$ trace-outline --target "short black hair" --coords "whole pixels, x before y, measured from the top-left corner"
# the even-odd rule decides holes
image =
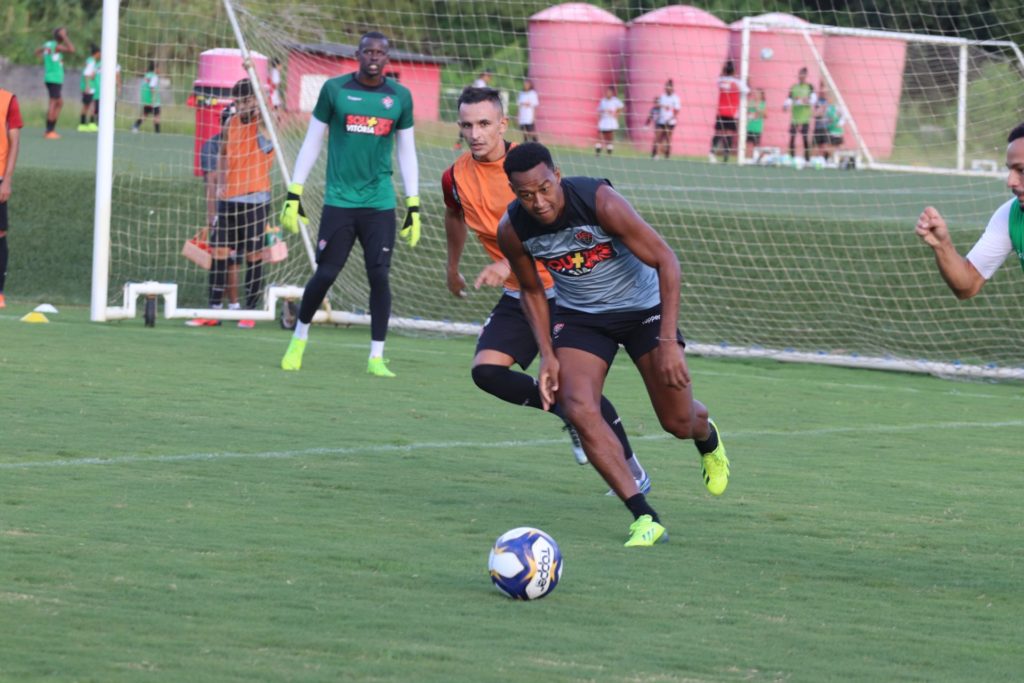
[[[59,40],[61,39],[60,33],[61,31],[64,27],[58,27],[53,30],[53,35],[54,39]]]
[[[514,173],[526,172],[543,163],[551,170],[555,170],[555,165],[549,150],[542,144],[535,142],[528,142],[516,146],[509,150],[503,163],[503,168],[508,178]]]
[[[1020,123],[1010,131],[1007,140],[1008,145],[1018,139],[1024,138],[1024,123]]]
[[[732,76],[735,72],[735,64],[731,59],[725,62],[724,69],[724,73],[728,76]]]
[[[390,48],[390,42],[386,35],[378,31],[370,31],[363,34],[360,38],[359,43],[360,48],[363,41],[366,40],[381,40],[387,43]]]
[[[503,115],[504,111],[499,91],[489,87],[477,87],[467,86],[461,93],[458,99],[457,106],[460,107],[464,104],[475,104],[483,102],[492,102]]]
[[[156,65],[155,61],[151,60],[148,63],[148,71],[155,71],[156,69]]]
[[[100,52],[100,48],[97,44],[93,43],[90,46],[90,54],[94,55],[95,54],[99,52]]]
[[[249,97],[255,93],[251,82],[248,78],[244,78],[235,83],[231,90],[231,95],[234,99]]]

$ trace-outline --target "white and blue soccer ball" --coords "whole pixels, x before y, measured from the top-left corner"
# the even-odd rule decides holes
[[[542,530],[530,527],[516,527],[498,537],[490,553],[488,565],[491,580],[500,592],[511,598],[521,600],[539,599],[549,594],[559,582],[563,567],[562,555],[556,541]]]

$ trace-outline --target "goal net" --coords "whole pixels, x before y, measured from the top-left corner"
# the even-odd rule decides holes
[[[284,299],[298,297],[308,276],[322,201],[326,152],[306,183],[303,203],[310,217],[308,237],[284,235],[287,259],[265,265],[259,311],[207,310],[208,272],[181,254],[189,241],[201,242],[207,214],[201,147],[215,133],[233,81],[251,72],[258,80],[276,145],[272,206],[276,213],[320,87],[327,78],[356,70],[353,51],[363,31],[380,30],[392,39],[390,73],[414,92],[424,238],[414,250],[399,242],[392,265],[393,328],[475,331],[498,297],[493,289],[454,299],[445,288],[445,237],[439,176],[458,157],[455,101],[460,91],[484,72],[509,101],[509,140],[518,141],[516,97],[529,77],[539,96],[535,128],[565,174],[607,177],[674,249],[682,264],[681,325],[694,351],[981,376],[1020,377],[1024,357],[1018,345],[1022,273],[1006,266],[976,299],[958,303],[941,282],[930,251],[914,236],[913,225],[924,205],[935,205],[947,219],[961,254],[972,245],[995,209],[1008,199],[1003,169],[1006,133],[1024,116],[1019,24],[948,13],[959,6],[935,2],[923,13],[816,12],[798,17],[715,15],[691,7],[639,1],[552,5],[531,0],[440,2],[392,0],[371,7],[343,0],[200,2],[161,3],[151,0],[121,6],[115,55],[123,80],[117,95],[107,222],[97,210],[101,262],[94,286],[93,316],[97,321],[134,315],[139,297],[160,296],[163,316],[277,319]],[[358,245],[318,320],[367,321],[368,290]],[[718,78],[729,60],[752,90],[738,99],[738,129],[726,164],[724,140],[711,152],[719,104]],[[800,103],[785,105],[802,67],[823,103],[809,107],[807,156],[799,126],[791,153],[789,129]],[[610,87],[621,103],[610,151],[600,139],[598,106]],[[160,100],[160,133],[139,99],[152,61]],[[488,261],[481,248],[468,241],[460,268],[469,282]],[[656,103],[670,79],[680,107],[659,124]],[[243,261],[238,267],[238,299],[245,302]],[[671,151],[667,160],[655,135],[667,135]],[[815,116],[832,122],[832,131],[815,126]]]

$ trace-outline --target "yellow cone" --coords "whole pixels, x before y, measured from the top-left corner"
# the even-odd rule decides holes
[[[33,311],[27,314],[20,319],[22,322],[33,323],[48,323],[49,321],[47,317],[42,313]]]

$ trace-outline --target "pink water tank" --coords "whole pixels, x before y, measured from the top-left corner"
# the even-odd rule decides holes
[[[243,59],[241,50],[234,48],[215,48],[202,52],[199,56],[196,79],[194,83],[194,87],[229,88],[238,81],[249,76],[243,65]],[[261,54],[250,51],[250,56],[257,75],[261,83],[266,84],[268,80],[268,58]]]
[[[572,2],[553,6],[531,16],[528,23],[529,75],[540,99],[536,115],[536,128],[541,141],[580,146],[591,146],[597,136],[598,104],[607,86],[616,84],[626,30],[625,23],[611,13],[589,4]]]
[[[783,105],[789,94],[790,88],[798,82],[798,72],[803,66],[808,69],[808,81],[818,93],[822,78],[815,52],[823,59],[825,58],[825,36],[809,23],[793,15],[782,13],[770,13],[752,17],[760,25],[751,27],[750,38],[748,85],[753,89],[764,89],[766,101],[766,115],[761,142],[761,146],[776,146],[785,151],[788,146],[790,113],[783,110]],[[739,74],[743,20],[729,24],[732,31],[730,50]],[[803,154],[802,141],[797,140],[797,154]],[[813,139],[813,121],[808,135]]]
[[[654,127],[645,123],[656,98],[662,94],[667,80],[672,78],[675,92],[680,99],[681,109],[672,138],[672,154],[705,155],[709,150],[717,111],[718,93],[717,79],[728,56],[730,32],[726,24],[709,12],[687,5],[673,5],[649,12],[633,20],[629,26],[627,43],[628,83],[627,120],[632,141],[639,149],[648,149],[653,141]]]
[[[852,119],[872,156],[877,159],[885,159],[891,156],[899,112],[907,45],[904,40],[867,37],[828,35],[825,41],[825,62]],[[857,144],[850,122],[846,122],[844,134],[845,140],[844,147],[854,149]]]

